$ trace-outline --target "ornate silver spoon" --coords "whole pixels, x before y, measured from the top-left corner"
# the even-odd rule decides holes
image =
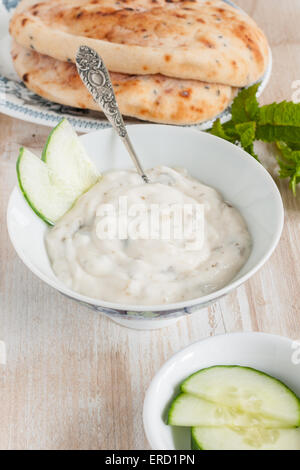
[[[79,75],[82,81],[92,96],[95,102],[99,105],[106,117],[110,122],[122,140],[130,155],[138,172],[144,181],[149,184],[149,180],[144,171],[141,165],[128,135],[126,127],[119,109],[117,103],[113,88],[108,71],[101,57],[91,48],[87,46],[80,46],[77,52],[76,59],[76,64]]]

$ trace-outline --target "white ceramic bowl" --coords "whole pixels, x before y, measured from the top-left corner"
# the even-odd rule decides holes
[[[246,220],[253,239],[253,249],[249,260],[236,277],[224,288],[207,296],[174,304],[145,306],[122,305],[89,298],[70,290],[58,280],[52,271],[44,245],[44,236],[48,228],[33,212],[28,206],[18,188],[14,189],[9,202],[7,220],[10,238],[19,256],[31,271],[48,284],[67,296],[108,315],[116,321],[130,327],[145,329],[162,327],[184,315],[200,310],[225,295],[250,278],[270,257],[280,238],[284,218],[282,201],[278,190],[272,178],[262,166],[240,148],[209,134],[186,128],[148,124],[129,126],[129,133],[142,163],[145,168],[160,165],[177,166],[186,167],[190,173],[204,183],[212,186],[222,193],[225,199],[240,210]],[[119,168],[131,168],[131,161],[122,143],[113,130],[107,129],[85,135],[81,138],[89,154],[101,171]]]
[[[300,397],[300,344],[279,336],[257,333],[237,333],[213,337],[193,344],[184,349],[168,360],[155,376],[146,394],[144,405],[143,419],[145,432],[150,445],[153,450],[186,450],[191,448],[189,428],[177,428],[165,425],[168,408],[173,398],[177,395],[180,383],[190,375],[201,369],[218,365],[237,365],[251,367],[269,374],[282,381]]]

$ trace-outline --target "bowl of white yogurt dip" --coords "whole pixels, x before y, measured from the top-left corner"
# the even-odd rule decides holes
[[[89,155],[102,174],[100,181],[77,201],[73,208],[59,220],[55,227],[50,228],[30,210],[18,188],[14,189],[9,202],[7,217],[10,238],[19,256],[31,271],[48,284],[67,296],[109,316],[113,320],[130,328],[151,329],[163,327],[185,315],[200,311],[246,281],[268,260],[280,239],[284,218],[281,197],[273,179],[261,165],[241,149],[221,139],[194,129],[155,125],[131,125],[129,132],[151,183],[145,185],[132,167],[130,160],[120,140],[111,129],[102,130],[80,137]],[[170,237],[161,234],[141,236],[146,221],[152,220],[153,207],[172,206],[199,207],[201,234],[199,239],[189,230],[189,237]],[[135,236],[127,231],[120,237],[120,221],[125,212],[120,212],[120,201],[126,201],[126,215],[136,207],[143,206],[145,212],[131,214],[136,229]],[[103,234],[103,220],[108,218],[119,230],[117,235],[104,239]],[[175,225],[175,216],[161,212],[159,216],[160,222],[166,216]],[[191,213],[183,217],[188,228],[192,226]],[[103,207],[116,210],[112,213],[102,214]]]

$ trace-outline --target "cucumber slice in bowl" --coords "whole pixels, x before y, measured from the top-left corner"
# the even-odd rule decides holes
[[[188,378],[182,383],[181,388],[182,392],[194,395],[212,402],[237,409],[243,412],[257,415],[280,421],[284,427],[296,427],[300,426],[300,400],[288,387],[278,380],[259,371],[249,368],[237,366],[216,366],[210,368],[201,370]]]
[[[198,426],[211,427],[221,427],[225,426],[246,427],[254,426],[258,425],[267,428],[282,428],[282,422],[274,420],[258,415],[252,415],[244,413],[239,410],[216,404],[189,394],[182,393],[175,398],[171,405],[168,415],[168,424],[173,426],[192,427]]]
[[[49,169],[46,164],[27,149],[21,147],[17,164],[17,175],[20,188],[26,200],[35,213],[45,222],[53,226],[57,220],[65,213],[67,212],[74,202],[74,193],[65,187],[63,181],[59,180],[56,174]]]
[[[21,147],[17,164],[17,175],[20,188],[26,200],[30,206],[39,217],[48,224],[53,225],[69,210],[78,198],[99,180],[100,175],[93,163],[90,161],[77,135],[65,118],[53,129],[50,135],[45,146],[42,160],[37,157],[27,149]]]
[[[67,119],[63,119],[51,132],[42,153],[42,160],[46,163],[49,168],[62,177],[66,185],[73,189],[74,192],[80,195],[87,191],[90,187],[96,183],[100,175],[97,169],[88,156],[84,147],[74,130]]]
[[[192,438],[192,450],[300,450],[300,429],[272,429],[252,428],[236,429],[227,427],[221,428],[199,427],[194,427],[191,432]]]

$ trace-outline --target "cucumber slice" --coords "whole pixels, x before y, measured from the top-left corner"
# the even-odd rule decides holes
[[[269,429],[255,428],[232,429],[228,427],[221,428],[195,427],[192,430],[192,450],[300,450],[300,429]]]
[[[247,427],[259,425],[266,428],[278,428],[282,427],[282,422],[270,419],[257,415],[250,415],[235,409],[216,404],[192,395],[182,393],[175,398],[171,405],[168,415],[168,424],[174,426],[193,427],[198,426],[217,427],[230,426]]]
[[[53,130],[50,134],[43,152],[42,161],[28,150],[21,147],[17,164],[17,173],[20,188],[27,202],[37,215],[48,224],[53,225],[69,210],[78,198],[99,180],[100,175],[96,168],[89,159],[82,144],[76,134],[67,120],[63,119]]]
[[[182,392],[191,394],[213,402],[237,409],[243,412],[264,416],[273,419],[281,421],[284,425],[283,427],[296,427],[300,426],[300,400],[290,389],[281,382],[276,379],[256,370],[249,368],[237,366],[217,366],[199,371],[188,378],[182,383],[181,388]]]
[[[65,187],[63,181],[59,180],[56,174],[49,169],[46,164],[27,149],[21,147],[17,164],[17,173],[20,188],[26,200],[35,213],[48,224],[53,225],[72,205],[74,201],[74,194]]]
[[[71,187],[77,195],[81,195],[97,182],[100,176],[98,170],[89,158],[79,138],[67,119],[63,119],[51,132],[42,153],[42,160],[46,163],[48,167],[63,178],[65,185]]]

